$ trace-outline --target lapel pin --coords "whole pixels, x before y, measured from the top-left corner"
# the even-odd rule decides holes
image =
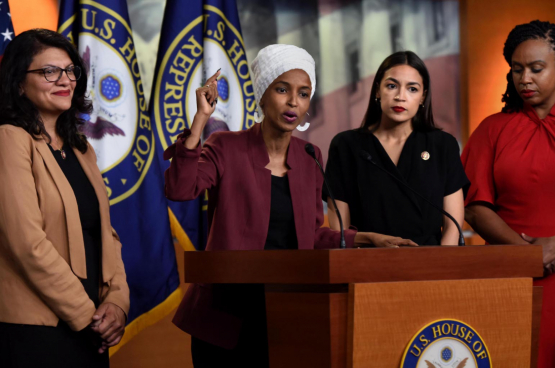
[[[421,158],[425,161],[429,160],[430,156],[429,152],[425,151],[424,150],[421,154]]]

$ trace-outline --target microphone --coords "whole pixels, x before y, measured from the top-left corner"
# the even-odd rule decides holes
[[[323,177],[329,195],[332,200],[335,210],[337,216],[339,220],[340,226],[340,236],[341,234],[340,247],[342,249],[346,248],[346,244],[344,234],[343,222],[334,197],[329,186],[325,176],[324,171],[320,163],[317,159],[315,154],[315,150],[313,145],[308,142],[305,146],[305,151],[312,157],[319,167]]]
[[[436,205],[419,193],[397,177],[387,170],[378,165],[372,158],[372,156],[367,152],[361,149],[360,155],[364,160],[368,161],[381,170],[386,173],[398,182],[411,191],[426,202],[431,206],[439,211],[446,216],[455,224],[457,228],[459,233],[458,246],[465,246],[464,236],[461,228],[458,222],[447,212],[442,208]]]

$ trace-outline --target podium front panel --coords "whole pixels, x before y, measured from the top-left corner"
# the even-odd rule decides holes
[[[418,361],[417,367],[437,367],[431,358],[425,363],[426,349],[432,349],[434,340],[425,337],[419,340],[419,333],[436,321],[447,320],[459,321],[471,327],[479,336],[482,342],[471,344],[470,351],[475,348],[474,355],[465,367],[479,366],[480,360],[489,357],[492,366],[506,368],[530,367],[532,324],[533,284],[530,278],[500,279],[375,283],[351,284],[349,292],[347,347],[347,367],[358,368],[366,367],[383,368],[401,367],[404,354],[413,354],[412,361]],[[454,333],[448,324],[442,331],[435,327],[434,337],[453,341],[452,345],[458,345],[458,340],[449,335]],[[444,359],[450,359],[457,351],[446,344]],[[416,338],[415,346],[408,345]],[[462,331],[457,328],[457,336]],[[468,352],[461,352],[461,357]],[[438,355],[437,360],[443,359]]]

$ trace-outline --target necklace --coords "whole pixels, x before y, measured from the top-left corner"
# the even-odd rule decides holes
[[[59,147],[61,148],[56,148],[53,144],[52,140],[50,143],[50,145],[54,151],[59,151],[61,155],[62,159],[64,159],[65,160],[67,156],[66,155],[65,151],[63,149],[63,144]],[[58,146],[58,141],[56,138],[56,146]]]

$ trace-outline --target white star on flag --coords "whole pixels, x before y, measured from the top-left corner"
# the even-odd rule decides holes
[[[0,2],[0,6],[1,6],[3,2]],[[0,9],[1,11],[1,7]]]
[[[12,38],[11,36],[13,33],[14,32],[10,32],[8,28],[7,28],[5,33],[0,33],[3,37],[4,35],[4,41],[3,39],[4,43],[6,40],[10,40],[11,42]]]

